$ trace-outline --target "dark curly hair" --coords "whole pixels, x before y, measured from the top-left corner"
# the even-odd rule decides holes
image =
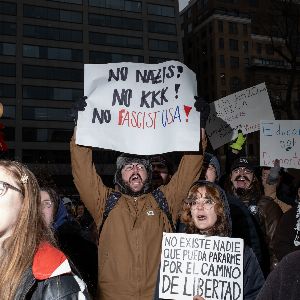
[[[230,226],[228,222],[228,217],[226,216],[225,205],[220,192],[219,189],[212,185],[202,182],[198,182],[192,186],[189,192],[188,197],[184,200],[183,207],[181,215],[181,220],[186,226],[186,233],[197,234],[202,234],[210,236],[221,236],[225,237],[230,236]],[[207,230],[201,230],[196,227],[192,219],[191,212],[191,204],[190,206],[191,199],[195,199],[198,189],[204,187],[206,191],[212,198],[215,203],[214,210],[217,216],[217,220],[213,227]]]

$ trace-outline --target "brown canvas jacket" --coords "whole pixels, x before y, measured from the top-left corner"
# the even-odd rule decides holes
[[[123,194],[109,215],[103,226],[99,241],[98,254],[99,259],[98,276],[99,299],[108,300],[116,299],[129,300],[152,300],[156,281],[161,252],[161,243],[163,232],[171,232],[171,227],[165,213],[161,211],[151,193],[148,193],[136,198]],[[107,197],[113,190],[105,186],[97,173],[92,160],[92,148],[76,145],[72,137],[71,144],[71,159],[74,181],[82,200],[93,217],[98,227],[101,223]],[[182,201],[186,196],[191,185],[199,176],[202,164],[203,156],[199,154],[191,154],[183,156],[177,172],[173,176],[169,184],[161,187],[167,201],[175,223]]]

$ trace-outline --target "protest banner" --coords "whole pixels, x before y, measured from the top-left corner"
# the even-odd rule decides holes
[[[260,165],[265,166],[274,167],[274,159],[279,159],[281,167],[287,168],[291,168],[300,169],[300,120],[262,120],[260,124]]]
[[[206,127],[206,132],[214,150],[225,144],[233,140],[237,137],[239,128],[245,134],[251,133],[259,130],[260,120],[265,119],[274,120],[274,117],[270,101],[265,84],[263,83],[243,90],[220,99],[210,104],[210,113]]]
[[[219,299],[226,300],[243,300],[243,239],[210,236],[210,237],[197,234],[171,233],[164,233],[162,243],[161,266],[160,272],[159,297],[163,299],[186,300],[191,300],[193,296],[199,295],[207,299],[215,300]]]
[[[88,97],[86,110],[79,113],[76,138],[77,144],[115,150],[135,154],[147,155],[175,151],[198,151],[200,136],[200,113],[195,110],[194,105],[197,89],[196,74],[181,63],[173,60],[158,64],[124,63],[96,64],[85,64],[84,69],[84,94]]]

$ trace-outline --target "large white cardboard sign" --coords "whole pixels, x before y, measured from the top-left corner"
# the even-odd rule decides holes
[[[280,159],[280,167],[300,169],[300,120],[262,120],[260,124],[260,165],[274,167],[274,159]]]
[[[225,144],[233,140],[237,137],[239,128],[245,134],[251,133],[259,130],[259,126],[260,120],[265,119],[274,120],[274,117],[270,101],[265,84],[265,82],[257,85],[227,96],[210,104],[210,115],[207,122],[206,129],[207,135],[214,149],[216,149]]]
[[[161,266],[160,272],[159,295],[161,299],[190,300],[196,295],[200,295],[206,299],[217,300],[243,300],[243,239],[219,237],[215,236],[209,237],[197,234],[171,233],[164,233],[162,243]]]
[[[84,94],[88,97],[86,110],[79,113],[76,138],[77,144],[115,150],[129,153],[147,155],[175,151],[198,151],[200,136],[200,113],[194,109],[194,97],[197,93],[196,75],[182,63],[175,61],[169,61],[159,64],[125,63],[97,64],[85,64],[84,69]]]

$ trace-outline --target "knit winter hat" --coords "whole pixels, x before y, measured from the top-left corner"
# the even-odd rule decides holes
[[[221,171],[220,164],[217,158],[217,157],[210,153],[207,153],[206,151],[204,158],[204,162],[205,162],[209,165],[215,166],[213,167],[216,169],[217,181],[220,179]]]
[[[117,169],[114,176],[114,183],[118,185],[120,192],[127,194],[136,196],[149,192],[151,187],[152,170],[152,166],[148,158],[149,157],[132,154],[123,153],[117,158],[116,165]],[[148,178],[145,182],[143,189],[138,193],[133,193],[129,188],[124,182],[122,178],[121,172],[122,168],[126,165],[130,164],[132,163],[143,164],[146,169]]]

